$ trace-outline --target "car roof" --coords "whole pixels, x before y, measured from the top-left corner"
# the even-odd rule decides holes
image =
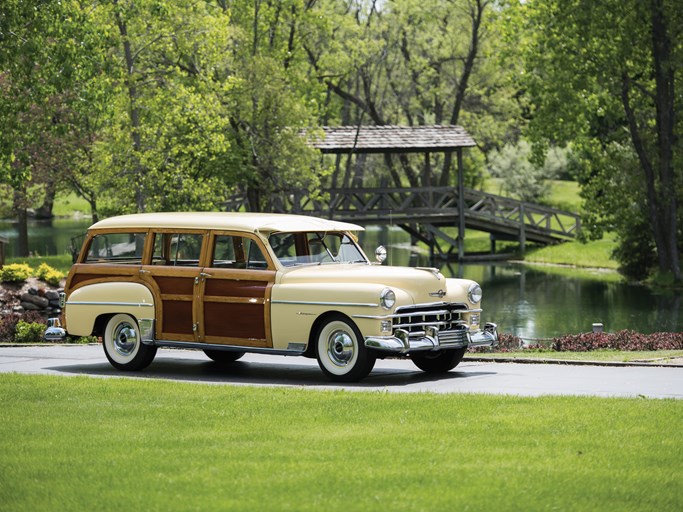
[[[160,212],[125,215],[112,217],[100,221],[92,225],[89,229],[138,228],[155,228],[204,229],[216,229],[266,233],[279,232],[326,231],[364,231],[363,227],[353,224],[303,215],[262,213],[220,212]]]

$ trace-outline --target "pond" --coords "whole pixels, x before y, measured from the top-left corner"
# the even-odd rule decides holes
[[[603,323],[606,331],[630,329],[645,333],[664,331],[683,332],[683,292],[667,290],[661,291],[608,279],[602,273],[578,272],[572,268],[558,269],[511,263],[459,265],[453,263],[441,265],[441,271],[448,277],[462,277],[479,281],[484,291],[483,320],[496,322],[501,330],[531,340],[590,331],[593,323]],[[431,266],[427,253],[410,246],[410,237],[398,227],[381,227],[371,226],[361,235],[361,243],[368,255],[372,257],[375,247],[381,243],[388,248],[388,263],[394,265]],[[63,254],[69,251],[71,237],[83,234],[91,222],[87,219],[57,219],[51,222],[32,222],[29,228],[30,250],[40,255]],[[0,226],[0,235],[10,238],[9,256],[16,245],[16,229],[10,222],[2,222]]]
[[[30,220],[28,228],[29,234],[29,250],[31,254],[43,256],[63,254],[70,254],[71,238],[84,234],[92,223],[89,218],[57,218],[52,220],[42,221]],[[0,235],[9,239],[9,246],[6,250],[6,257],[15,257],[17,253],[17,241],[18,237],[16,223],[3,219],[0,223]]]

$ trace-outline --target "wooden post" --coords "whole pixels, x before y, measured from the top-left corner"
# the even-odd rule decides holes
[[[525,223],[525,210],[523,201],[520,205],[520,236],[519,240],[520,246],[520,251],[523,257],[525,251],[526,240]]]
[[[462,262],[464,258],[465,219],[464,178],[464,174],[462,152],[462,148],[457,148],[458,182],[457,181],[458,191],[458,211],[459,221],[457,243],[458,241],[458,261]]]

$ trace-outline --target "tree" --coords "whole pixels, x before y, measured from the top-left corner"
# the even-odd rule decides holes
[[[105,50],[110,57],[106,78],[100,81],[100,87],[106,90],[113,107],[94,147],[94,161],[97,167],[97,179],[100,189],[110,191],[101,207],[105,213],[115,213],[154,210],[199,209],[204,210],[218,208],[225,197],[230,178],[224,171],[229,149],[227,113],[222,106],[222,98],[231,87],[231,81],[222,81],[218,75],[225,66],[225,49],[231,42],[227,18],[222,11],[204,2],[168,2],[115,0],[110,4],[99,5],[94,16],[97,27],[107,33],[111,45]]]
[[[486,151],[503,136],[510,126],[509,121],[499,122],[503,118],[516,116],[520,109],[511,96],[512,90],[500,79],[502,66],[493,56],[498,12],[489,0],[397,0],[390,2],[328,2],[326,11],[331,20],[329,26],[321,26],[305,42],[309,58],[318,78],[327,88],[341,106],[335,108],[333,99],[327,112],[333,123],[350,124],[404,124],[415,125],[438,124],[460,124],[464,121]],[[422,185],[449,185],[452,181],[452,155],[434,155],[429,165],[436,170],[434,178],[423,172],[424,158],[398,157],[399,172],[392,157],[385,156],[385,165],[394,184],[416,186],[421,184],[420,175],[427,179]],[[343,181],[348,183],[349,168]]]
[[[82,19],[77,3],[68,1],[7,0],[0,11],[0,124],[3,128],[0,132],[0,180],[12,187],[14,208],[19,227],[18,252],[25,256],[28,252],[27,208],[30,204],[28,193],[32,185],[47,183],[48,189],[58,181],[65,168],[58,156],[69,153],[73,148],[69,146],[63,119],[64,103],[75,96],[71,93],[87,68],[85,57],[89,48],[84,44]]]
[[[520,4],[517,26],[532,36],[521,46],[527,72],[521,83],[528,90],[536,107],[531,127],[534,140],[544,143],[574,141],[577,149],[585,154],[584,189],[595,217],[604,225],[613,224],[628,215],[632,207],[624,203],[622,195],[643,206],[642,211],[648,222],[634,224],[631,229],[637,230],[646,225],[655,248],[659,271],[672,274],[676,282],[683,282],[680,265],[681,180],[681,138],[675,135],[681,131],[680,100],[676,95],[683,66],[683,49],[680,42],[683,31],[682,15],[677,3],[671,0],[625,1],[549,0]],[[632,188],[617,191],[604,185],[619,178],[613,174],[626,171],[612,167],[606,156],[617,148],[638,166],[640,173]],[[627,230],[620,233],[621,240],[628,239]]]
[[[306,189],[313,195],[319,187],[321,173],[318,154],[300,133],[316,125],[324,89],[308,76],[309,67],[301,40],[322,14],[316,10],[316,0],[286,0],[278,2],[255,0],[251,2],[235,3],[230,13],[231,25],[235,32],[228,71],[235,87],[223,98],[228,112],[231,151],[228,165],[233,169],[242,192],[247,196],[250,210],[258,211],[270,207],[269,202],[275,192],[283,193],[289,189]]]

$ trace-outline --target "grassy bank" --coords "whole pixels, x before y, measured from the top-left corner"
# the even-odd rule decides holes
[[[462,510],[677,510],[683,506],[683,442],[671,427],[683,421],[683,401],[555,397],[523,398],[489,396],[334,392],[218,386],[156,381],[1,375],[0,386],[4,420],[0,424],[0,502],[5,510],[188,510]]]

